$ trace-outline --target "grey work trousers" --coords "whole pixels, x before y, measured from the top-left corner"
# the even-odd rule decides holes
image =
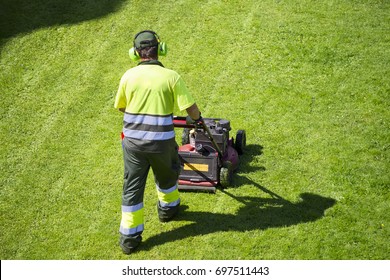
[[[164,150],[157,152],[152,152],[140,151],[124,144],[123,147],[124,169],[124,180],[122,198],[122,209],[137,205],[143,205],[146,182],[150,168],[152,168],[159,198],[157,204],[157,210],[160,221],[170,218],[175,215],[178,210],[180,203],[179,194],[177,188],[177,182],[180,170],[180,161],[178,155],[178,146],[174,140],[168,145],[164,145]],[[128,249],[132,249],[138,246],[142,239],[143,225],[138,227],[137,232],[126,232],[126,230],[122,230],[122,225],[121,223],[120,238],[120,244],[122,248]],[[134,220],[141,219],[141,217],[130,217]],[[125,214],[122,211],[122,221]]]

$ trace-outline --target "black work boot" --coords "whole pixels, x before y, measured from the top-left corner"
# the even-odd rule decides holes
[[[134,252],[138,247],[141,243],[142,239],[142,236],[141,235],[135,236],[130,236],[122,235],[121,233],[120,237],[119,244],[123,252],[123,253],[128,255]]]
[[[161,207],[159,201],[157,204],[157,209],[160,222],[164,222],[163,223],[171,221],[178,213],[179,211],[180,204],[176,205],[178,206],[170,207]]]

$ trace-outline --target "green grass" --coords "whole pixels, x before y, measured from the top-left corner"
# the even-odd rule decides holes
[[[390,109],[390,3],[386,1],[308,1],[156,1],[147,4],[143,1],[1,1],[0,9],[0,49],[1,130],[0,259],[309,259],[390,259],[389,133]],[[118,246],[123,165],[120,138],[122,115],[112,107],[121,74],[134,65],[127,56],[134,34],[143,29],[154,29],[169,46],[169,55],[161,61],[182,75],[205,117],[219,117],[231,120],[233,137],[238,129],[246,129],[248,146],[239,170],[234,176],[234,187],[215,193],[181,193],[184,213],[176,220],[166,224],[159,223],[156,213],[156,190],[150,173],[145,198],[145,223],[144,242],[139,251],[130,256],[123,255]]]

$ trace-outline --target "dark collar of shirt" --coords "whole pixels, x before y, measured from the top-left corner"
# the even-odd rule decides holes
[[[142,61],[137,65],[158,65],[162,67],[164,67],[162,63],[160,61],[156,60],[145,60],[147,61]]]

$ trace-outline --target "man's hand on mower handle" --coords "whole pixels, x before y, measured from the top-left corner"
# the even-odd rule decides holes
[[[201,115],[198,116],[200,117],[196,120],[194,120],[189,116],[186,117],[186,123],[188,124],[192,124],[196,126],[194,127],[203,127],[202,122],[203,124],[203,119]]]

